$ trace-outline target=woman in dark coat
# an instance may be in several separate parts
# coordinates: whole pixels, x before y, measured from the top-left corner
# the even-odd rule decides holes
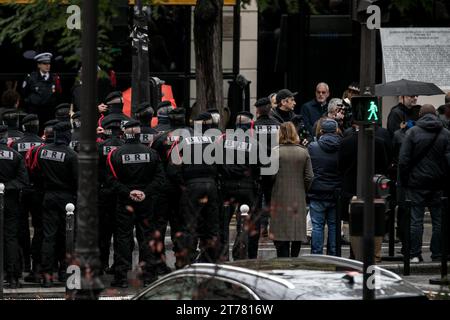
[[[270,237],[274,242],[277,252],[277,257],[297,257],[300,251],[301,242],[306,240],[306,192],[310,186],[313,176],[311,161],[307,150],[303,147],[299,145],[300,140],[295,127],[291,122],[286,122],[281,125],[279,132],[279,141],[280,145],[274,149],[274,154],[279,160],[279,168],[272,191],[271,212]]]

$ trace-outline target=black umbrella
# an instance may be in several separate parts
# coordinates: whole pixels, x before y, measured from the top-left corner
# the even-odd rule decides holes
[[[441,89],[434,84],[425,82],[416,81],[401,79],[402,80],[394,81],[382,84],[377,84],[375,87],[375,94],[378,96],[416,96],[423,95],[427,96],[445,94]]]

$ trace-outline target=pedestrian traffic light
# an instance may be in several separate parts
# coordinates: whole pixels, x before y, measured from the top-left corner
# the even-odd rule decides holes
[[[352,111],[353,115],[353,120],[358,123],[367,124],[375,123],[380,124],[382,120],[381,115],[381,105],[377,96],[355,96],[351,98]]]
[[[385,176],[380,174],[376,174],[373,178],[373,181],[375,185],[376,198],[385,198],[389,196],[390,194],[390,190],[391,180],[389,179]]]

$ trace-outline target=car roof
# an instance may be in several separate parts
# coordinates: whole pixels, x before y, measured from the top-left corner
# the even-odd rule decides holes
[[[258,260],[241,260],[230,262],[226,264],[196,263],[174,272],[160,279],[155,285],[171,277],[186,276],[216,277],[238,282],[252,290],[261,299],[279,300],[302,299],[362,299],[362,263],[358,261],[337,257],[321,255],[304,255],[297,258]],[[416,297],[425,296],[420,290],[405,282],[397,274],[375,266],[376,278],[376,298],[409,297]]]

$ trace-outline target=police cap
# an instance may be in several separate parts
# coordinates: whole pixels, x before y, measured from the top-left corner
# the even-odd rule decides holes
[[[53,128],[58,122],[59,124],[59,120],[53,119],[51,120],[50,120],[45,123],[44,124],[44,128],[51,127]]]
[[[144,102],[140,104],[136,110],[136,113],[144,113],[145,111],[146,115],[148,113],[153,115],[154,113],[154,111],[152,107],[151,107],[149,102]]]
[[[112,114],[111,116],[109,116],[102,121],[102,127],[105,127],[103,128],[107,129],[115,127],[121,127],[122,118],[118,116],[114,117]]]
[[[194,118],[194,121],[203,121],[212,120],[212,116],[211,113],[207,112],[202,112],[204,113],[201,113]]]
[[[121,103],[123,102],[122,98],[123,100],[122,92],[118,91],[115,91],[110,93],[106,96],[105,101],[106,104],[115,103]],[[119,99],[120,99],[120,101],[116,100]]]
[[[177,108],[170,110],[168,113],[169,117],[175,115],[185,115],[185,109],[183,108]]]
[[[42,53],[35,56],[34,59],[37,63],[50,63],[53,56],[51,53],[45,52],[46,53]]]
[[[70,122],[63,121],[65,122],[58,122],[58,123],[54,125],[53,130],[56,132],[61,132],[70,131],[72,128]]]
[[[167,107],[172,106],[171,102],[166,100],[165,101],[161,101],[158,105],[157,108],[158,110],[163,107]]]
[[[249,118],[250,120],[253,119],[253,114],[251,112],[247,111],[240,111],[242,112],[238,112],[237,115],[238,116],[243,116]]]
[[[38,116],[35,114],[29,114],[23,118],[22,121],[22,125],[26,125],[33,122],[38,121],[39,121]]]
[[[254,105],[256,108],[271,105],[271,102],[269,98],[268,97],[265,97],[258,99]]]
[[[62,113],[60,114],[65,113],[70,111],[70,104],[68,103],[62,103],[55,107],[55,112]]]
[[[133,119],[129,121],[124,124],[123,127],[125,129],[137,127],[140,127],[140,122],[136,120]]]

